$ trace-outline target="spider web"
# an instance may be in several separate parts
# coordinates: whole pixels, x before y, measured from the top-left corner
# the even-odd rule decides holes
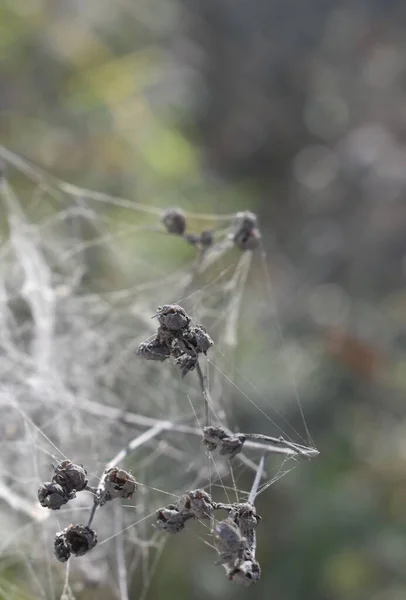
[[[64,183],[3,148],[0,153],[8,168],[2,184],[3,235],[0,250],[0,402],[2,417],[0,424],[0,521],[3,533],[0,544],[0,594],[5,598],[72,598],[94,585],[110,589],[111,596],[122,599],[146,596],[165,546],[174,539],[153,527],[157,508],[178,500],[183,493],[198,487],[207,490],[217,502],[247,501],[260,457],[266,455],[265,470],[257,491],[259,495],[301,463],[295,455],[253,443],[232,461],[205,450],[201,442],[206,409],[195,371],[182,378],[174,364],[143,361],[135,354],[139,344],[156,331],[156,306],[175,303],[182,305],[195,322],[204,324],[215,343],[201,364],[209,392],[210,419],[236,433],[251,424],[250,430],[314,448],[302,410],[289,355],[276,314],[264,248],[243,252],[229,243],[233,215],[202,215],[187,213],[188,231],[214,230],[214,244],[204,253],[165,231],[161,223],[162,209],[83,189]],[[66,458],[86,467],[89,479],[97,485],[106,465],[116,463],[134,473],[140,486],[134,499],[97,510],[94,523],[100,543],[87,555],[61,566],[53,555],[54,534],[71,523],[87,523],[93,500],[86,491],[59,511],[48,511],[39,505],[36,492],[41,482],[50,480],[53,465]],[[212,545],[211,524],[182,533]],[[12,568],[21,569],[20,586],[14,587],[1,574]],[[265,348],[268,336],[273,346],[271,359],[264,350],[258,358],[258,348]],[[262,378],[252,367],[256,360],[264,367]],[[275,402],[273,386],[287,391]],[[248,368],[238,358],[248,356]],[[267,530],[264,521],[257,535]]]

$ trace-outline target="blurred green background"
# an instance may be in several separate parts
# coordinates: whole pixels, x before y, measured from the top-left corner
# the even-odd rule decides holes
[[[193,598],[236,597],[329,600],[403,600],[406,596],[406,291],[406,71],[405,4],[399,1],[271,0],[1,0],[0,5],[1,88],[0,93],[1,143],[68,182],[158,207],[179,205],[188,210],[221,213],[247,208],[258,213],[280,318],[289,352],[302,356],[304,375],[296,377],[307,420],[321,457],[294,470],[258,499],[258,511],[263,517],[258,552],[263,571],[261,582],[252,588],[216,587],[210,560],[200,565],[201,544],[196,540],[171,539],[151,586],[149,598]],[[103,262],[97,266],[113,288],[116,275]],[[110,219],[124,219],[122,209],[109,207]],[[292,386],[285,372],[285,395],[292,395]],[[298,418],[297,411],[286,415],[291,422]],[[243,349],[239,349],[239,362],[244,363]]]

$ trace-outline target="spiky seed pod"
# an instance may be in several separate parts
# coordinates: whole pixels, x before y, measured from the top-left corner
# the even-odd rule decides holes
[[[131,474],[117,467],[113,467],[105,472],[104,481],[104,500],[107,501],[117,498],[131,498],[137,489],[138,487],[136,480]]]
[[[247,502],[245,503],[239,503],[234,505],[229,515],[240,528],[242,534],[248,538],[256,530],[258,523],[262,518],[258,515],[257,515],[255,506]]]
[[[170,355],[170,350],[166,344],[161,342],[157,337],[152,340],[148,342],[141,343],[137,351],[137,355],[148,360],[165,361]]]
[[[184,309],[178,305],[175,304],[171,305],[165,305],[157,308],[157,315],[160,325],[171,331],[177,332],[182,330],[189,326],[191,320]]]
[[[245,440],[245,437],[241,434],[228,434],[221,426],[208,426],[203,429],[204,437],[203,442],[207,447],[209,451],[213,451],[220,445],[220,454],[229,456],[230,460],[237,454],[242,451]]]
[[[178,508],[181,513],[191,515],[197,519],[207,519],[213,517],[213,508],[211,496],[203,490],[199,489],[189,492],[181,497],[178,503]]]
[[[57,483],[53,482],[45,482],[39,486],[38,491],[38,499],[42,507],[48,508],[52,510],[58,510],[71,499],[75,498],[76,495],[74,491],[68,493],[62,486]]]
[[[175,505],[170,505],[167,507],[161,508],[156,512],[157,520],[156,524],[157,528],[168,532],[173,534],[178,533],[184,529],[186,521],[193,516],[188,514],[183,514],[179,511]]]
[[[68,460],[65,460],[56,466],[53,480],[64,488],[69,493],[73,491],[81,491],[86,488],[88,481],[86,476],[87,472],[82,465],[77,465]]]
[[[54,542],[54,552],[57,559],[61,562],[65,562],[71,557],[71,552],[66,542],[65,535],[64,531],[57,533]]]
[[[247,211],[236,213],[233,222],[234,231],[233,240],[235,246],[242,250],[253,250],[258,246],[261,236],[260,232],[257,226],[257,218],[254,213]]]
[[[161,219],[168,233],[179,235],[183,235],[185,231],[186,227],[186,217],[184,213],[181,209],[175,208],[164,210]]]
[[[75,525],[71,524],[64,530],[56,535],[63,535],[65,543],[71,553],[77,556],[83,556],[97,545],[97,537],[96,532],[87,526],[81,525]]]

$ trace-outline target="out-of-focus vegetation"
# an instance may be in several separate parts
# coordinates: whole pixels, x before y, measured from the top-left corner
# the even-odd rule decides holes
[[[226,212],[247,208],[258,212],[289,362],[297,383],[308,423],[321,454],[318,459],[293,471],[259,498],[257,511],[265,517],[258,548],[263,573],[261,583],[246,590],[233,586],[221,588],[222,598],[240,597],[327,600],[399,600],[406,597],[406,408],[406,60],[404,28],[405,6],[399,1],[378,0],[369,2],[245,0],[86,0],[3,0],[0,7],[1,88],[0,92],[1,142],[58,176],[75,184],[155,206],[179,205],[191,210]],[[201,565],[199,540],[172,540],[152,583],[151,598],[214,598],[220,593],[212,579],[210,557]],[[239,347],[239,363],[246,361],[259,372],[272,372],[273,354],[263,354],[251,339],[246,358]],[[278,408],[294,394],[288,372],[277,395]],[[106,281],[116,277],[107,264],[98,264]],[[262,416],[245,414],[253,429]],[[122,209],[110,207],[110,216],[122,219]],[[298,418],[294,410],[285,413],[290,422]],[[268,395],[273,400],[273,380],[268,382]]]

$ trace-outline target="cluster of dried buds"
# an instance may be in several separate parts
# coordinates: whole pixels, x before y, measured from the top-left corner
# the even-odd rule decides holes
[[[161,218],[162,222],[168,233],[181,236],[189,243],[197,247],[202,251],[213,245],[214,241],[213,231],[206,230],[198,234],[190,233],[186,233],[187,222],[185,213],[180,208],[171,208],[164,211]],[[261,236],[257,222],[257,218],[255,214],[249,211],[242,211],[235,214],[232,223],[232,232],[230,238],[234,246],[242,250],[254,250],[259,244]]]
[[[148,360],[152,360],[163,361],[170,357],[174,358],[175,362],[180,368],[182,377],[195,368],[198,360],[199,354],[205,354],[214,343],[203,326],[199,324],[194,324],[183,308],[177,305],[165,305],[158,308],[156,316],[159,322],[159,326],[155,337],[151,340],[141,343],[137,351],[139,356]]]
[[[180,208],[170,208],[163,212],[161,219],[168,233],[175,235],[182,236],[186,242],[198,248],[202,251],[213,245],[214,240],[212,231],[208,230],[204,230],[200,234],[190,233],[186,233],[186,227],[187,223],[185,214]]]
[[[41,505],[52,510],[58,510],[65,504],[76,497],[76,493],[86,489],[88,484],[87,473],[83,466],[74,464],[70,460],[65,460],[56,466],[54,470],[54,474],[51,481],[41,484],[38,490],[38,499]]]
[[[222,509],[228,511],[228,517],[214,525],[214,538],[219,557],[216,563],[225,566],[228,579],[247,584],[259,581],[260,575],[260,565],[255,559],[256,537],[256,529],[260,518],[256,513],[255,507],[249,503],[242,503],[226,504],[213,502],[210,495],[202,489],[197,489],[183,495],[177,504],[171,504],[158,510],[156,526],[162,530],[174,534],[181,532],[185,527],[186,522],[191,519],[205,520],[213,519],[215,510]]]
[[[185,494],[181,497],[177,504],[171,504],[166,507],[157,510],[157,521],[156,525],[159,529],[164,530],[170,533],[177,533],[183,530],[187,521],[191,519],[198,519],[200,520],[212,518],[215,507],[209,494],[202,489],[196,489]]]
[[[55,467],[52,481],[41,484],[38,490],[38,497],[40,504],[44,507],[56,510],[76,496],[76,492],[86,490],[94,494],[94,504],[92,514],[88,525],[72,524],[63,530],[57,533],[54,542],[54,553],[59,561],[66,562],[71,555],[82,556],[97,545],[97,534],[90,526],[96,507],[116,498],[129,499],[137,489],[138,485],[134,477],[129,473],[116,467],[106,470],[99,488],[88,487],[87,473],[83,466],[74,464],[67,459]]]

